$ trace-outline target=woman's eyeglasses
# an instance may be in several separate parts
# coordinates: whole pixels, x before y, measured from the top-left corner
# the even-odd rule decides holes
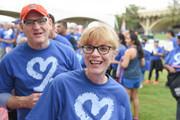
[[[113,50],[114,48],[110,46],[103,46],[105,45],[95,47],[90,45],[86,45],[88,46],[82,46],[83,52],[86,54],[92,54],[96,48],[99,53],[100,54],[104,55],[108,53],[109,53],[111,47]]]

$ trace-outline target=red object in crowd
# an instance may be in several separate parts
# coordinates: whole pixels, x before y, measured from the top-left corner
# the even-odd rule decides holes
[[[0,108],[0,120],[9,120],[8,117],[8,111],[5,109],[1,107]]]

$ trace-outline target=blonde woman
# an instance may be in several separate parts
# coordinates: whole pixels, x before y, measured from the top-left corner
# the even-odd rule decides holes
[[[126,91],[123,86],[122,86],[106,73],[107,68],[116,55],[118,51],[117,49],[118,45],[118,39],[117,35],[113,29],[105,25],[101,25],[90,28],[83,33],[80,39],[80,43],[83,49],[85,62],[87,68],[70,72],[63,73],[56,77],[45,91],[40,99],[36,105],[32,110],[28,116],[26,120],[37,120],[41,119],[46,120],[56,120],[54,119],[63,120],[124,120],[132,120],[131,112],[130,107],[128,96]]]

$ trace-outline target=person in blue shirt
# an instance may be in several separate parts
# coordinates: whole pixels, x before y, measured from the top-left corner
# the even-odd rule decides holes
[[[68,28],[69,34],[73,35],[74,39],[75,37],[75,39],[77,43],[81,35],[78,31],[78,25],[76,23],[72,22],[73,23],[70,23]]]
[[[69,40],[66,39],[66,38],[59,34],[55,32],[55,19],[53,15],[51,14],[49,14],[50,17],[52,21],[52,28],[50,30],[49,38],[53,39],[54,40],[64,44],[72,48],[73,48],[73,47],[69,41]]]
[[[145,61],[145,65],[141,67],[142,77],[140,89],[141,88],[143,87],[142,82],[144,81],[144,77],[145,71],[149,71],[150,70],[150,66],[151,60],[150,62],[151,58],[151,54],[147,49],[146,45],[147,41],[147,38],[143,37],[142,40],[142,46],[144,53],[145,57],[144,55]]]
[[[19,24],[21,21],[19,17],[17,18],[13,21],[11,22],[14,23],[14,31],[16,36],[14,42],[13,43],[15,48],[17,44],[17,38],[20,32],[21,34],[22,31]]]
[[[126,46],[125,39],[124,35],[121,33],[118,34],[119,38],[119,45],[118,49],[119,51],[115,58],[111,63],[113,63],[112,66],[113,72],[112,77],[118,82],[119,82],[119,78],[118,80],[119,76],[116,76],[116,75],[118,64],[121,58],[123,57],[126,50]]]
[[[6,27],[1,31],[0,38],[1,46],[0,47],[6,49],[4,48],[8,47],[12,49],[13,47],[13,43],[16,36],[15,33],[11,27],[11,25],[12,24],[8,23],[4,26]]]
[[[80,44],[83,48],[85,63],[87,68],[81,70],[77,70],[69,72],[63,73],[57,76],[46,88],[37,103],[31,111],[26,118],[26,120],[80,120],[132,120],[132,116],[130,108],[130,105],[127,93],[123,86],[118,83],[110,76],[106,74],[106,70],[111,62],[117,54],[118,50],[118,38],[116,32],[110,27],[106,25],[99,25],[90,28],[85,31],[80,38]]]
[[[168,80],[170,88],[174,86],[176,87],[172,89],[177,89],[175,88],[179,89],[180,85],[180,80],[179,82],[180,78],[180,32],[177,34],[178,38],[178,47],[177,47],[169,53],[165,60],[164,68],[168,70],[168,78],[169,78]],[[176,120],[179,120],[180,118],[180,95],[178,94],[178,90],[176,95],[176,97],[174,96],[176,100],[177,101],[177,105]]]
[[[163,70],[163,66],[161,58],[164,56],[164,52],[163,48],[159,46],[159,39],[155,39],[154,41],[154,45],[153,52],[151,54],[151,65],[149,75],[148,79],[149,77],[149,79],[143,82],[146,84],[150,83],[152,81],[150,81],[153,69],[157,70],[156,71],[155,74],[156,72],[156,79],[153,83],[153,85],[157,85],[158,84],[159,72],[160,71],[161,71]]]
[[[17,37],[16,43],[16,47],[17,46],[26,41],[27,41],[27,39],[26,35],[22,32],[20,32]]]
[[[178,47],[177,38],[176,38],[174,30],[170,29],[172,30],[168,30],[166,33],[167,38],[168,40],[164,47],[164,59],[166,59],[167,55],[174,49],[177,47]],[[168,79],[165,85],[165,87],[169,87],[168,83]]]
[[[68,34],[68,30],[67,21],[61,20],[62,21],[58,21],[56,24],[56,27],[57,33],[61,35],[67,39],[69,40],[69,41],[72,45],[75,51],[76,50],[78,49],[77,42],[73,36],[74,35]]]
[[[74,70],[81,69],[81,66],[75,53],[73,49],[69,49],[69,47],[65,45],[50,39],[48,39],[49,32],[52,22],[46,10],[43,6],[36,4],[29,4],[23,8],[20,15],[21,21],[22,21],[20,25],[23,32],[27,36],[28,41],[23,43],[15,48],[5,55],[0,63],[0,105],[8,110],[17,109],[17,114],[18,120],[24,120],[27,115],[36,103],[41,95],[44,89],[58,74]],[[15,95],[10,94],[13,88],[15,92]]]
[[[10,51],[9,50],[13,49],[13,43],[15,40],[15,36],[16,38],[15,32],[11,29],[11,25],[12,24],[8,23],[4,26],[6,27],[2,29],[0,33],[0,62],[1,60],[6,53]]]
[[[78,48],[80,48],[76,50],[76,54],[81,64],[82,68],[86,68],[85,62],[84,59],[84,54],[81,44],[80,46],[80,41],[76,42],[78,43]]]
[[[3,56],[4,56],[6,52],[4,48],[1,47],[2,42],[0,42],[0,62]],[[0,28],[0,37],[2,33],[2,32],[4,29],[5,28]]]
[[[144,66],[145,65],[144,54],[140,41],[138,39],[136,34],[131,32],[126,37],[126,45],[128,48],[125,52],[122,64],[121,65],[122,69],[123,67],[123,73],[122,78],[120,82],[125,88],[128,94],[129,100],[132,95],[133,104],[134,108],[134,114],[133,118],[134,120],[138,120],[139,112],[139,107],[138,90],[139,86],[140,88],[141,78],[141,71],[140,66]]]
[[[18,24],[22,21],[21,20],[18,16],[18,19],[17,17],[15,21],[12,22],[15,24],[16,32],[16,39],[14,45],[15,46],[17,46],[26,41],[27,41],[27,39],[25,35],[22,31],[20,27],[20,24]]]
[[[177,46],[178,47],[177,39],[173,30],[168,30],[166,33],[166,35],[168,39],[169,42],[170,40],[173,44],[173,48],[174,50]],[[171,50],[165,49],[163,50],[166,52],[165,56],[167,56],[170,51]]]

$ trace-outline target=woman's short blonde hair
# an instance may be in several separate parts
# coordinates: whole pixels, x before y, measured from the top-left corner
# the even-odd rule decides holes
[[[117,49],[119,45],[119,40],[117,34],[114,30],[114,29],[109,26],[105,24],[100,24],[100,25],[89,28],[84,32],[80,38],[80,46],[88,45],[92,45],[90,44],[95,41],[98,42],[104,42],[104,43],[109,45],[115,49]]]

